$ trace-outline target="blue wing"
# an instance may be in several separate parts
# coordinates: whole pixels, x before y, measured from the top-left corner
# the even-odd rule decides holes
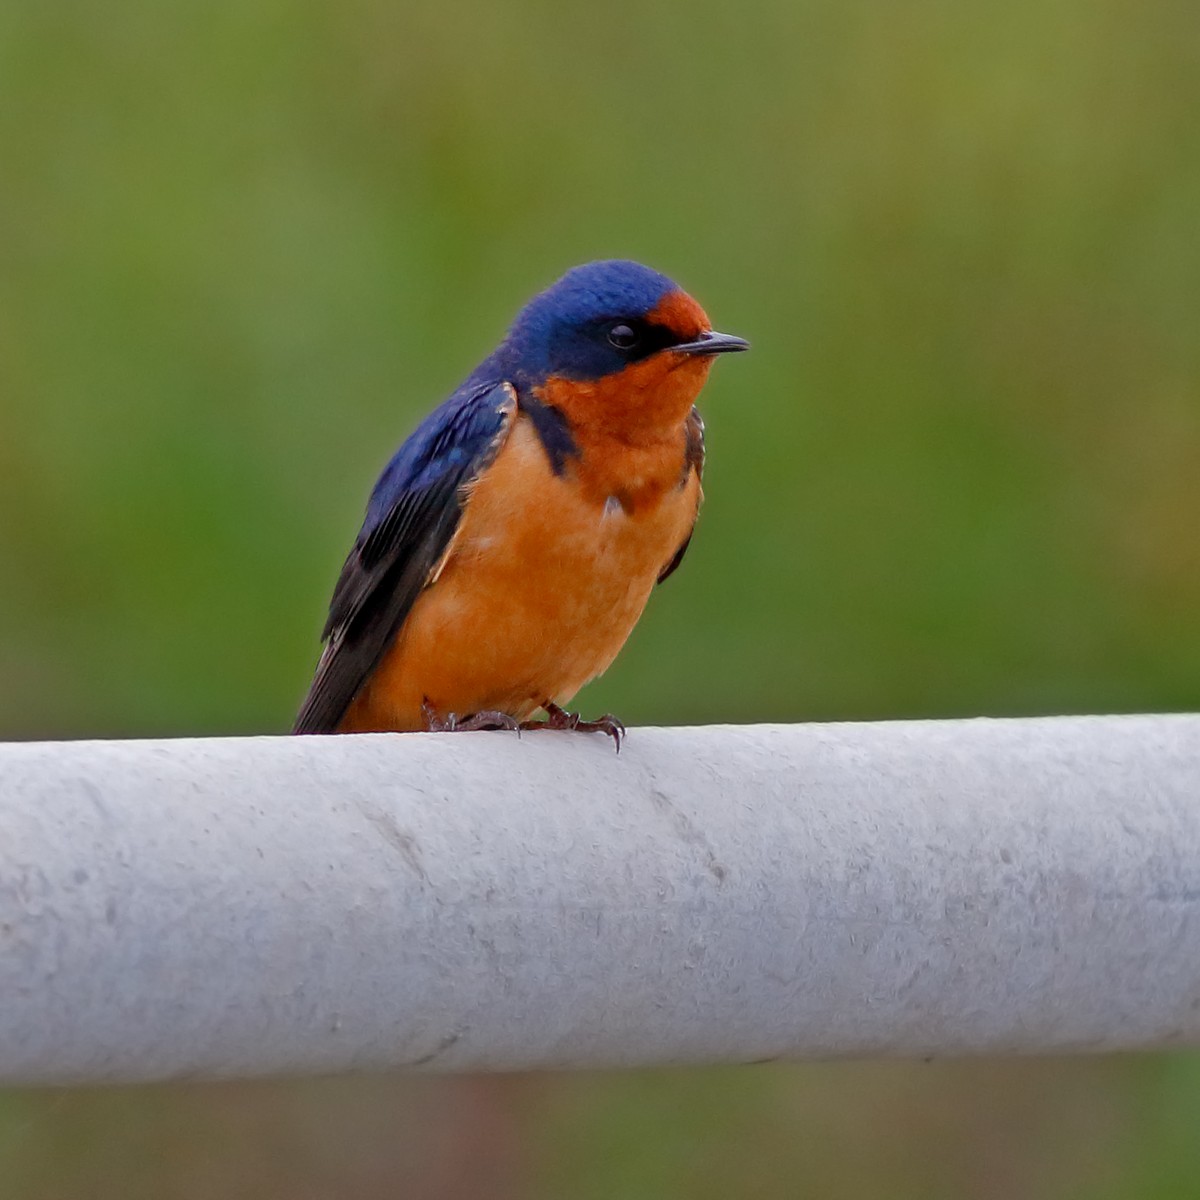
[[[353,699],[386,651],[444,553],[462,517],[464,489],[490,464],[510,429],[517,404],[516,393],[509,383],[468,383],[421,423],[391,460],[373,490],[362,529],[338,579],[322,637],[326,644],[311,686],[294,725],[294,733],[327,733],[336,731]]]

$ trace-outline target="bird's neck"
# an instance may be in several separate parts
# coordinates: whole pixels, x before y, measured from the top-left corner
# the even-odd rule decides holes
[[[537,399],[563,414],[575,448],[569,467],[589,500],[602,507],[614,498],[628,514],[653,509],[665,494],[677,489],[686,475],[687,435],[685,423],[707,375],[708,361],[686,360],[673,370],[652,359],[595,382],[552,379],[533,391]]]
[[[558,410],[566,419],[576,440],[581,443],[591,440],[624,443],[632,447],[654,445],[676,440],[705,382],[711,363],[711,358],[656,355],[621,371],[595,380],[583,381],[552,377],[532,390],[538,399]]]

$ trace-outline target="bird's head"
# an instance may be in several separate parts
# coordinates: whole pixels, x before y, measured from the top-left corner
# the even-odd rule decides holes
[[[592,262],[570,271],[521,310],[497,356],[516,384],[563,411],[574,422],[598,422],[623,433],[666,431],[682,422],[697,397],[715,354],[748,349],[747,341],[713,331],[705,310],[670,279],[640,264],[622,260]]]

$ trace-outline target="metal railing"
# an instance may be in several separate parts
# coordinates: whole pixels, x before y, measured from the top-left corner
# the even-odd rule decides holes
[[[1093,1051],[1200,1044],[1200,716],[1128,716],[824,725],[632,729],[619,757],[603,735],[511,733],[9,744],[0,746],[0,1082],[57,1083],[257,1076],[407,1067],[452,1071],[750,1061],[799,1057]]]

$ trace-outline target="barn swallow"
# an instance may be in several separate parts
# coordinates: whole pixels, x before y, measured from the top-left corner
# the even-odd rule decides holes
[[[537,727],[604,730],[619,744],[623,726],[611,715],[588,722],[560,707],[611,664],[639,617],[653,588],[676,570],[688,546],[702,497],[704,426],[694,404],[716,355],[749,348],[742,338],[714,332],[702,307],[667,277],[634,262],[611,259],[573,268],[523,309],[500,345],[409,437],[385,468],[371,495],[363,524],[334,590],[315,677],[295,723],[294,733],[315,733]],[[540,708],[548,720],[529,721]]]

